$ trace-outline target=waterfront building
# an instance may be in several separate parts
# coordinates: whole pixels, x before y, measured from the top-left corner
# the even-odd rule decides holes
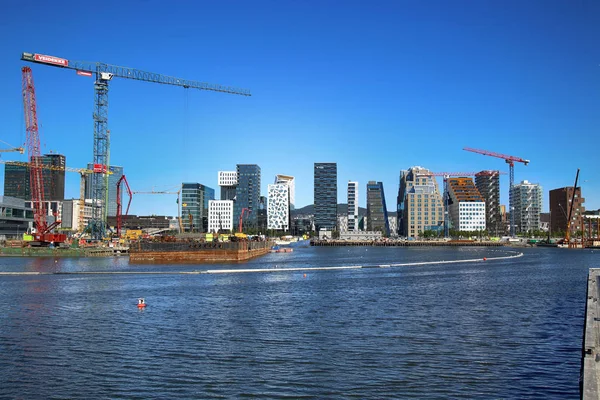
[[[259,196],[259,202],[257,222],[258,226],[257,227],[259,233],[266,233],[267,227],[267,223],[268,219],[267,214],[268,201],[266,196]]]
[[[20,239],[24,233],[30,232],[34,222],[33,209],[25,205],[25,200],[19,198],[7,196],[0,196],[0,208],[2,211],[0,214],[0,238],[5,239]]]
[[[259,166],[255,164],[238,164],[236,168],[238,183],[236,187],[236,192],[234,204],[234,226],[239,229],[239,218],[243,209],[249,210],[244,212],[243,227],[254,228],[258,228],[258,216],[259,204],[261,195],[260,191],[261,183],[261,170]]]
[[[292,221],[292,234],[298,236],[310,233],[313,229],[313,223],[312,219],[308,218],[294,218]]]
[[[230,232],[233,230],[233,210],[234,200],[209,200],[208,223],[208,232],[215,232],[219,233]]]
[[[84,230],[92,217],[92,199],[85,199],[83,209],[83,213],[80,212],[80,199],[70,199],[62,201],[62,212],[60,229],[75,231]]]
[[[484,231],[486,228],[486,220],[485,203],[483,198],[477,189],[472,178],[468,177],[447,178],[447,184],[449,200],[449,220],[452,228],[461,231]]]
[[[196,232],[205,233],[208,229],[208,209],[209,201],[214,199],[214,189],[205,186],[199,183],[183,183],[181,193],[181,203],[182,223],[185,232]]]
[[[337,163],[314,163],[314,222],[317,232],[322,229],[331,231],[336,228],[337,216]]]
[[[285,183],[268,184],[268,197],[267,220],[267,228],[270,230],[280,230],[287,231],[290,226],[290,205],[289,201],[290,197],[290,187]]]
[[[382,182],[369,181],[367,185],[367,231],[377,231],[381,232],[383,236],[388,237],[390,236],[390,232],[388,220],[388,216],[385,198],[384,190]]]
[[[505,232],[502,223],[500,203],[500,186],[499,171],[481,171],[475,175],[475,184],[485,203],[486,213],[486,228],[490,235],[495,236],[501,235]]]
[[[415,238],[420,236],[423,232],[428,230],[437,232],[443,235],[444,212],[442,200],[437,181],[428,169],[418,166],[414,166],[406,170],[401,171],[399,189],[397,200],[398,226],[399,235],[403,237],[410,237]]]
[[[116,187],[117,183],[124,173],[123,167],[119,166],[109,166],[109,170],[112,174],[108,174],[108,182],[107,191],[108,201],[106,209],[107,216],[113,217],[116,216],[117,210],[117,191]],[[85,199],[93,199],[92,182],[92,175],[85,175]],[[94,164],[89,162],[86,169],[93,170],[94,168]],[[125,190],[121,190],[121,204],[123,199],[122,197]]]
[[[540,215],[542,208],[542,187],[538,184],[533,184],[524,179],[520,184],[514,185],[510,192],[513,199],[514,209],[510,212],[514,212],[515,230],[516,233],[526,233],[532,231],[536,231],[540,230]]]
[[[397,226],[397,216],[395,212],[391,212],[393,213],[388,213],[388,222],[389,226],[390,236],[395,237],[397,236],[398,229]]]
[[[148,216],[124,215],[122,218],[122,231],[124,234],[126,230],[145,230],[146,232],[155,234],[171,230],[178,230],[177,219],[169,216],[160,216],[152,215]],[[108,217],[107,222],[108,226],[116,227],[117,222],[115,217]]]
[[[66,159],[64,155],[51,153],[41,156],[40,162],[44,166],[49,168],[42,168],[44,200],[49,201],[59,201],[64,200],[65,186],[65,171]],[[17,165],[5,164],[4,193],[5,196],[19,198],[23,200],[31,200],[30,183],[30,170],[28,166],[24,165]]]
[[[289,210],[295,210],[295,179],[293,176],[277,174],[275,180],[274,184],[283,184],[287,185],[289,194]]]
[[[564,187],[562,188],[554,189],[549,192],[550,222],[551,228],[551,232],[557,233],[559,232],[566,233],[567,229],[568,216],[571,208],[571,203],[573,204],[570,231],[570,235],[574,236],[578,230],[582,230],[581,224],[582,220],[581,216],[586,212],[584,204],[585,200],[582,196],[581,187],[576,187],[574,199],[573,196],[573,187]]]
[[[348,222],[347,227],[347,231],[351,232],[358,232],[358,220],[359,216],[358,195],[358,182],[354,181],[348,181],[347,198],[347,220]],[[341,229],[339,231],[346,231]]]
[[[238,178],[237,171],[218,171],[218,184],[220,188],[220,200],[234,200],[236,193],[236,189],[238,182]]]

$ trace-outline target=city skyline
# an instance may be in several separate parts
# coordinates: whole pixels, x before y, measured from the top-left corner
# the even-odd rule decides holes
[[[110,84],[108,127],[111,132],[110,164],[122,166],[133,191],[170,190],[184,182],[198,182],[217,189],[216,173],[238,164],[258,164],[267,178],[282,172],[296,178],[296,208],[313,203],[313,163],[330,161],[338,164],[338,184],[341,189],[349,181],[360,182],[359,205],[366,206],[364,183],[374,179],[385,184],[388,210],[393,210],[400,171],[418,165],[435,172],[454,171],[509,170],[503,160],[467,153],[462,147],[473,147],[530,159],[530,165],[515,165],[515,184],[526,180],[544,187],[542,211],[548,212],[548,190],[573,185],[576,169],[581,168],[580,182],[587,209],[600,209],[600,180],[595,173],[600,123],[600,59],[595,42],[600,35],[600,25],[595,22],[600,11],[599,3],[547,1],[489,3],[479,2],[407,2],[287,3],[183,4],[186,12],[118,3],[118,15],[109,4],[99,10],[87,3],[67,2],[62,8],[43,2],[28,10],[28,29],[22,30],[23,5],[9,2],[2,11],[6,21],[0,28],[5,40],[0,67],[0,104],[5,128],[0,139],[16,147],[25,143],[20,76],[21,52],[37,52],[75,60],[99,61],[173,76],[250,89],[252,97],[234,96],[115,78]],[[64,154],[70,167],[82,168],[92,161],[93,127],[93,78],[79,76],[72,71],[30,63],[35,81],[42,151]],[[171,196],[134,195],[130,214],[176,215],[177,207]],[[83,32],[100,21],[106,24],[103,39],[92,46],[73,32]],[[79,198],[79,176],[66,173],[66,198]],[[500,176],[500,203],[508,206],[508,175]],[[194,15],[226,15],[228,19],[197,24]],[[27,154],[5,153],[2,160],[27,161]],[[338,203],[346,203],[346,190],[338,190]],[[267,182],[259,190],[266,196]]]

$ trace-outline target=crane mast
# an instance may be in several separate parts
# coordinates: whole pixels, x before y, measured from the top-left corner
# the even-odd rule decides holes
[[[485,155],[499,158],[504,159],[507,164],[509,164],[509,200],[510,222],[510,236],[513,237],[515,236],[515,227],[514,204],[513,194],[514,178],[514,162],[520,162],[527,166],[530,161],[519,157],[483,150],[466,147],[463,150]]]
[[[94,140],[93,153],[94,173],[92,177],[92,217],[90,225],[92,239],[100,240],[105,236],[106,226],[108,191],[108,177],[105,173],[109,170],[110,138],[110,132],[108,128],[108,83],[114,77],[130,79],[189,88],[246,96],[251,96],[250,91],[233,87],[190,80],[168,76],[127,67],[117,66],[99,62],[76,61],[48,55],[24,52],[20,59],[24,61],[43,64],[51,66],[74,70],[78,75],[91,77],[95,75],[94,87],[95,93],[95,103],[93,116],[94,124]]]

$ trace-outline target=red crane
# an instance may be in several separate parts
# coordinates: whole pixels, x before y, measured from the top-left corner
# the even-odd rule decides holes
[[[514,214],[514,207],[513,200],[512,189],[514,185],[514,162],[520,162],[527,166],[530,161],[519,157],[497,153],[489,151],[465,147],[463,150],[503,159],[509,164],[509,199],[510,221],[510,233],[511,237],[515,237]]]
[[[117,222],[116,225],[116,235],[119,239],[121,237],[122,217],[121,190],[121,183],[124,182],[129,196],[128,204],[124,216],[128,215],[129,208],[132,200],[132,191],[131,191],[126,178],[123,174],[118,181],[116,185],[116,200],[117,204],[116,217]]]
[[[248,213],[248,215],[251,211],[247,208],[242,208],[239,219],[239,225],[238,229],[239,233],[242,233],[243,230],[242,229],[243,220],[244,212],[247,211]]]
[[[47,214],[46,205],[44,199],[44,194],[43,167],[40,149],[40,142],[38,128],[36,99],[34,83],[31,68],[27,67],[22,67],[22,89],[23,95],[24,113],[26,125],[27,149],[29,157],[30,181],[30,186],[32,205],[34,212],[34,218],[36,229],[34,236],[34,243],[41,245],[46,245],[52,242],[57,243],[63,243],[66,239],[66,235],[60,234],[50,233],[54,228],[60,225],[61,221],[57,220],[48,226],[46,218]]]

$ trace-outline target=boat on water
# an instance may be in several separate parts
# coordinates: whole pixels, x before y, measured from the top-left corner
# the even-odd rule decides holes
[[[293,252],[293,249],[289,247],[281,247],[277,245],[275,246],[274,246],[268,251],[271,253],[289,253]]]

